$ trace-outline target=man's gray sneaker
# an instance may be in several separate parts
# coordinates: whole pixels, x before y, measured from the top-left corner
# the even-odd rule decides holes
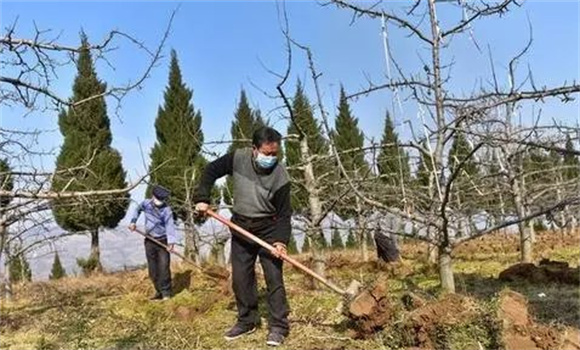
[[[245,326],[237,324],[236,324],[224,335],[224,339],[228,341],[231,341],[248,334],[250,334],[256,331],[256,327],[254,326]]]
[[[268,335],[267,339],[266,344],[270,346],[279,346],[284,342],[285,338],[285,336],[277,332],[270,332]]]

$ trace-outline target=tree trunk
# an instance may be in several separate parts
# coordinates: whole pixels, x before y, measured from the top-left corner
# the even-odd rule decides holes
[[[315,272],[321,276],[325,276],[326,270],[326,260],[325,256],[324,251],[316,242],[316,240],[312,240],[315,242],[311,246],[312,255],[313,261],[313,268],[314,272]],[[320,283],[312,278],[311,281],[313,289],[320,287]]]
[[[432,265],[436,265],[438,260],[438,258],[437,249],[438,249],[436,244],[428,243],[427,251],[427,255],[428,263]],[[434,233],[431,227],[427,227],[427,233],[428,237],[430,237],[432,241],[435,241]]]
[[[194,221],[193,216],[191,212],[187,213],[187,218],[184,224],[184,255],[188,258],[194,261],[199,264],[200,262],[200,256],[199,249],[196,238],[196,233]]]
[[[368,247],[366,237],[365,223],[364,218],[362,214],[362,210],[360,200],[358,196],[356,197],[357,215],[358,221],[357,225],[358,229],[358,236],[360,244],[361,253],[362,259],[365,263],[369,261]]]
[[[439,248],[439,270],[441,285],[442,289],[446,292],[455,293],[455,288],[454,279],[452,266],[451,251],[451,247],[441,246]]]
[[[8,229],[6,224],[4,220],[2,218],[0,221],[0,262],[2,257],[2,256],[5,251],[5,246],[7,239]]]
[[[102,271],[102,267],[100,259],[99,235],[99,230],[98,228],[91,231],[91,247],[89,259],[92,260],[94,259],[96,262],[96,270],[98,271]]]
[[[521,221],[518,225],[520,236],[520,261],[526,263],[532,263],[532,240],[530,235],[531,233],[528,229],[527,231],[525,222]],[[526,215],[526,211],[523,204],[521,192],[520,183],[518,179],[512,179],[512,192],[514,195],[514,202],[516,209],[517,214],[519,219],[523,219]]]
[[[532,243],[535,243],[536,241],[536,234],[534,224],[535,226],[535,220],[533,219],[528,221],[528,228],[530,232],[530,239]]]
[[[313,162],[310,158],[310,151],[306,136],[300,140],[301,156],[305,163],[304,170],[305,185],[308,195],[311,222],[309,225],[310,237],[319,237],[319,235],[323,235],[320,225],[318,223],[322,221],[322,204],[319,195],[319,191],[316,178],[314,174]],[[319,240],[313,240],[312,249],[312,254],[314,261],[314,271],[323,276],[325,276],[325,259],[324,252],[318,245]]]
[[[0,273],[0,296],[4,296],[5,300],[10,300],[12,297],[12,291],[9,273],[8,263],[3,264],[5,265],[0,267],[3,269],[3,273]],[[0,225],[0,262],[3,253],[5,252],[5,246],[8,232],[7,227],[4,221]]]
[[[573,213],[569,212],[570,231],[569,229],[569,231],[570,235],[574,235],[575,232],[577,228],[577,220]]]
[[[520,222],[518,226],[520,233],[520,258],[521,262],[526,263],[532,263],[532,245],[531,230],[529,230],[524,222]]]

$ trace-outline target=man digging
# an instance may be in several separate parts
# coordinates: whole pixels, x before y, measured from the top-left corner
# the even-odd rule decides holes
[[[233,176],[233,222],[276,247],[276,257],[258,245],[237,235],[232,230],[231,254],[233,286],[238,312],[237,322],[225,335],[226,340],[233,340],[247,334],[254,332],[259,325],[260,319],[258,312],[258,296],[255,272],[255,262],[259,255],[267,286],[267,296],[269,316],[269,332],[266,343],[271,346],[279,346],[289,334],[288,316],[289,310],[283,279],[283,262],[279,257],[286,254],[286,247],[291,235],[290,183],[286,170],[277,160],[281,140],[281,136],[275,129],[264,127],[253,133],[252,148],[240,149],[221,157],[207,165],[202,175],[199,187],[194,195],[197,211],[203,213],[207,212],[212,187],[217,179],[227,175]]]
[[[148,235],[169,247],[169,251],[151,240],[146,238],[144,242],[149,274],[149,276],[155,286],[156,293],[150,300],[167,300],[171,298],[171,282],[170,259],[170,251],[173,250],[176,241],[174,220],[172,211],[167,202],[170,192],[166,189],[157,185],[152,188],[152,198],[144,200],[136,209],[129,225],[129,230],[136,231],[136,223],[141,213],[145,212],[145,228]]]

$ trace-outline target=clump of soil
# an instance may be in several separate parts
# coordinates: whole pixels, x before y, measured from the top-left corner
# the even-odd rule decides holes
[[[479,313],[477,305],[475,301],[468,297],[456,294],[448,294],[439,300],[429,303],[427,303],[410,313],[406,328],[414,331],[414,344],[420,348],[427,349],[432,349],[436,348],[433,337],[436,330],[442,326],[451,326],[462,323],[465,323],[475,318]]]
[[[422,298],[414,293],[410,292],[406,292],[401,298],[401,303],[402,301],[403,305],[407,311],[411,311],[419,308],[424,306],[427,302]]]
[[[501,272],[499,275],[499,279],[503,281],[520,281],[524,280],[533,283],[542,283],[553,282],[565,284],[580,284],[580,268],[570,268],[567,262],[553,261],[545,259],[540,262],[538,266],[530,263],[522,263],[514,265]]]
[[[354,298],[350,303],[345,313],[353,322],[357,337],[363,338],[376,332],[383,329],[386,324],[391,321],[394,315],[393,305],[387,297],[387,289],[385,283],[378,283],[371,289],[365,290]]]
[[[562,336],[562,340],[560,346],[557,350],[580,350],[580,330],[573,328],[569,327],[563,331]]]
[[[502,340],[505,346],[506,350],[527,349],[532,350],[541,350],[558,349],[562,341],[562,337],[555,329],[545,326],[535,324],[528,311],[527,299],[521,294],[511,291],[505,291],[500,296],[498,314],[499,319],[502,320]]]

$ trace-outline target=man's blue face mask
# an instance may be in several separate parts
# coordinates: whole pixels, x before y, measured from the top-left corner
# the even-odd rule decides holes
[[[257,152],[257,154],[255,158],[256,165],[263,169],[269,169],[275,166],[277,162],[277,157],[275,156],[267,156],[259,152]]]

